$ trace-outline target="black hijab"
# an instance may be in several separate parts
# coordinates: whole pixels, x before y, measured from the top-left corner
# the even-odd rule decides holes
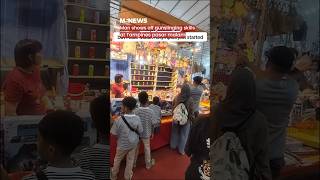
[[[186,103],[187,101],[191,96],[191,91],[190,86],[186,83],[184,83],[181,89],[181,91],[177,97],[177,104],[182,103]]]
[[[256,90],[254,77],[252,73],[248,69],[244,68],[240,68],[235,70],[232,74],[230,83],[227,89],[226,97],[217,107],[214,113],[215,120],[219,121],[218,126],[222,131],[229,130],[236,130],[240,127],[247,122],[247,121],[255,111],[256,107],[255,108],[256,102]]]

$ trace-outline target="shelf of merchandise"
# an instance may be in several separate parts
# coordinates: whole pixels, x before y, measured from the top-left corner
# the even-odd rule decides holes
[[[110,60],[107,59],[105,51],[108,49],[109,42],[107,38],[103,34],[109,33],[109,28],[110,26],[108,21],[106,21],[107,17],[106,10],[82,4],[75,2],[65,2],[65,22],[67,29],[66,36],[66,40],[68,43],[68,50],[69,54],[68,61],[69,77],[70,83],[81,83],[85,84],[89,83],[95,89],[106,89],[110,87],[108,82],[110,77],[105,76],[107,69],[109,69],[109,64]],[[88,45],[95,47],[95,58],[90,58],[87,48],[88,48]],[[96,29],[96,41],[91,41],[90,33],[86,32],[91,30],[89,29]],[[99,22],[95,22],[91,15],[97,13],[95,12],[100,12]],[[75,29],[82,28],[81,38],[77,39]],[[89,76],[88,70],[91,64],[94,68],[93,76]],[[80,46],[80,57],[75,57],[76,51],[75,46]],[[75,65],[79,66],[79,75],[73,75]],[[85,21],[81,20],[79,12],[81,12],[81,9],[85,11],[84,17]],[[106,81],[106,83],[97,83],[98,80],[102,82],[102,81]]]
[[[132,86],[139,88],[147,87],[149,88],[153,88],[154,92],[155,91],[159,89],[166,89],[173,88],[172,84],[169,83],[173,83],[173,78],[174,72],[166,71],[159,71],[159,69],[171,69],[171,68],[164,66],[158,66],[157,64],[149,65],[142,65],[131,62],[131,68],[129,68],[133,71],[144,71],[153,72],[156,74],[152,75],[135,74],[131,74],[131,77],[137,76],[150,77],[154,77],[154,79],[152,80],[130,80],[133,82],[153,82],[153,85],[136,85],[132,84]],[[139,67],[141,67],[144,69],[139,69]],[[163,78],[165,79],[160,79],[159,81],[159,78]],[[152,67],[152,71],[151,69],[150,67]],[[168,85],[163,85],[166,84]]]
[[[150,77],[154,77],[154,75],[150,75],[136,74],[131,74],[131,76],[143,76]]]
[[[172,74],[174,72],[164,71],[158,71],[158,73],[168,73]]]
[[[159,83],[172,83],[172,81],[156,81]]]
[[[142,71],[155,72],[155,70],[142,69],[132,68],[130,69],[133,70],[137,70]]]
[[[142,81],[149,82],[154,82],[154,80],[132,80],[130,81],[138,82]]]
[[[172,88],[174,86],[157,86],[157,88]]]
[[[138,87],[155,87],[152,85],[133,85],[131,86]]]

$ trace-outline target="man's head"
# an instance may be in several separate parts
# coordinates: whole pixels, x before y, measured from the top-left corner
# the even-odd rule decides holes
[[[115,83],[122,83],[122,81],[123,75],[119,74],[116,74],[115,77]]]
[[[200,85],[202,83],[203,77],[199,76],[195,76],[193,79],[194,86],[195,85]]]
[[[286,74],[286,73],[290,72],[291,68],[292,68],[295,57],[293,52],[291,49],[284,46],[276,46],[278,47],[273,47],[272,49],[268,51],[266,55],[268,59],[267,65],[266,68],[269,69],[270,69],[278,73]]]
[[[139,101],[141,105],[146,105],[148,102],[148,96],[147,92],[143,91],[139,93],[138,96]]]
[[[16,45],[14,50],[15,62],[17,67],[20,67],[24,69],[40,65],[42,61],[42,55],[41,53],[42,49],[42,45],[39,41],[30,39],[23,39],[25,40],[20,40]]]
[[[60,110],[47,114],[40,122],[38,129],[39,132],[38,137],[38,151],[41,158],[49,162],[53,162],[58,159],[69,158],[71,154],[75,149],[81,142],[83,137],[84,131],[84,124],[81,118],[77,115],[72,112]]]
[[[125,97],[122,101],[122,112],[126,113],[130,113],[131,112],[135,109],[137,102],[135,98],[131,97]]]
[[[99,133],[104,136],[108,134],[109,134],[110,127],[110,123],[107,122],[107,118],[109,117],[110,111],[109,112],[110,103],[109,96],[105,95],[103,95],[96,98],[91,102],[90,107],[90,113],[95,126]]]
[[[153,104],[156,105],[160,106],[160,98],[158,96],[154,96],[156,97],[153,97]]]

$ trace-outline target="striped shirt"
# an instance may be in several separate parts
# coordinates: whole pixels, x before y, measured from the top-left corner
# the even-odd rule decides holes
[[[110,131],[111,133],[112,134],[117,136],[117,149],[125,150],[129,150],[137,147],[132,145],[131,145],[128,138],[130,130],[129,128],[122,119],[122,117],[120,117],[115,121],[114,122]],[[143,128],[139,117],[134,114],[124,114],[125,118],[132,128],[136,129],[141,134],[143,130]]]
[[[80,167],[68,168],[58,168],[50,166],[49,166],[43,170],[43,172],[46,176],[48,180],[94,180],[96,179],[93,173],[88,170],[81,169]],[[35,173],[32,174],[24,177],[23,180],[38,180],[38,179]]]
[[[157,121],[157,122],[156,126],[160,126],[162,114],[161,116],[161,110],[160,106],[152,104],[148,106],[150,107],[149,108],[153,110],[154,112],[155,117]]]
[[[80,157],[79,161],[81,168],[89,170],[93,172],[97,180],[106,180],[109,178],[110,174],[110,161],[109,163],[110,155],[110,149],[109,145],[100,144],[96,144],[91,147],[85,148],[80,152]]]
[[[148,107],[140,107],[135,110],[135,114],[140,117],[143,129],[143,131],[140,135],[140,137],[145,139],[150,138],[151,135],[153,130],[153,126],[157,124],[157,119],[154,114],[153,110]]]

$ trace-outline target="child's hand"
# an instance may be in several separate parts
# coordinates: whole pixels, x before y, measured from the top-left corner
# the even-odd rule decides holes
[[[8,176],[8,174],[5,169],[4,169],[2,165],[1,164],[0,176],[1,178],[0,179],[3,180],[10,180]]]

